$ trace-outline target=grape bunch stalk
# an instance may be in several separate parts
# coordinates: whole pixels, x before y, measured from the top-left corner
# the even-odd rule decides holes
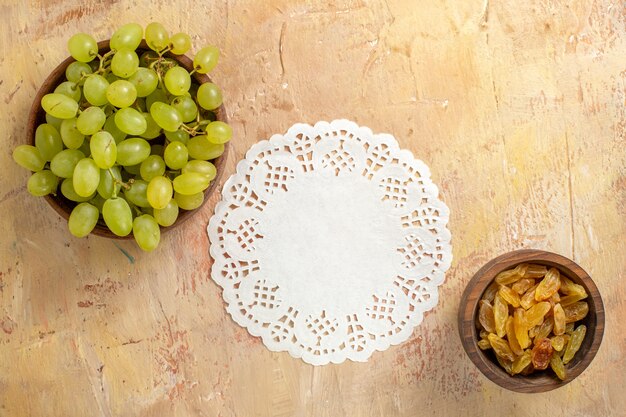
[[[27,189],[33,196],[60,195],[76,204],[68,219],[69,232],[80,238],[91,233],[98,223],[103,224],[118,237],[132,234],[139,247],[147,252],[156,249],[160,240],[160,227],[172,226],[179,215],[179,210],[193,210],[201,206],[204,200],[204,191],[216,176],[216,168],[211,161],[224,153],[224,144],[232,138],[232,129],[228,124],[216,120],[215,111],[222,105],[222,93],[218,86],[210,82],[199,84],[190,76],[195,72],[205,75],[217,65],[220,50],[213,46],[205,46],[194,55],[192,71],[188,71],[166,54],[183,55],[192,47],[190,36],[184,33],[170,35],[162,24],[153,21],[145,29],[137,23],[124,24],[110,38],[110,51],[100,54],[96,40],[86,33],[75,34],[68,40],[68,49],[75,62],[70,63],[65,72],[66,80],[41,99],[46,122],[39,125],[35,133],[35,145],[20,145],[13,150],[13,158],[21,166],[33,172],[27,183]],[[140,45],[144,37],[149,49],[143,50]]]

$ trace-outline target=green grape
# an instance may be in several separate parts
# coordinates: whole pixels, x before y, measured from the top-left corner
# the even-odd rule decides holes
[[[178,205],[174,199],[171,199],[169,203],[165,207],[161,209],[153,209],[153,215],[158,224],[165,227],[171,226],[175,222],[178,217],[179,210]]]
[[[86,157],[90,157],[91,155],[90,145],[89,140],[84,140],[83,144],[78,148],[79,151],[83,153]]]
[[[86,202],[82,202],[73,209],[68,220],[68,227],[71,234],[79,238],[87,236],[95,227],[99,218],[99,211],[97,207]]]
[[[205,133],[210,143],[217,144],[222,144],[228,142],[232,137],[232,128],[227,124],[221,121],[215,121],[208,124],[205,129]]]
[[[174,189],[177,193],[185,195],[190,195],[198,193],[204,191],[208,186],[210,182],[206,176],[202,174],[198,173],[191,172],[182,174],[174,178],[173,183]]]
[[[47,123],[53,126],[58,132],[60,129],[60,127],[63,120],[55,117],[47,113],[46,112],[45,118]]]
[[[151,155],[158,155],[162,157],[164,153],[164,146],[160,144],[155,144],[151,145]]]
[[[184,33],[179,32],[171,36],[169,40],[171,52],[176,55],[182,55],[189,51],[191,47],[191,40],[190,36]]]
[[[70,119],[66,119],[61,123],[60,134],[63,142],[66,147],[70,149],[76,149],[80,148],[84,141],[85,137],[77,128],[77,118],[72,118]]]
[[[65,81],[57,86],[53,92],[56,93],[63,94],[77,102],[79,102],[81,98],[81,90],[79,86],[75,83],[70,81]]]
[[[138,97],[146,97],[153,93],[156,89],[158,85],[158,78],[157,74],[154,70],[147,68],[139,67],[135,73],[128,78],[128,81],[132,83],[136,88]]]
[[[110,198],[114,195],[117,195],[121,187],[122,178],[119,166],[114,166],[109,169],[102,169],[100,173],[100,180],[98,186],[96,190],[98,194],[102,197],[106,199]]]
[[[173,132],[165,131],[165,135],[167,139],[171,142],[180,142],[186,145],[189,140],[189,133],[185,131],[181,130],[178,130]]]
[[[146,181],[135,179],[132,183],[129,188],[124,191],[124,195],[129,202],[139,207],[146,207],[150,206],[147,199],[147,188],[148,184]]]
[[[175,66],[177,67],[170,68],[166,73],[164,77],[164,82],[167,89],[172,95],[179,96],[188,92],[191,84],[191,78],[188,71],[180,66]]]
[[[165,172],[166,167],[164,161],[162,157],[158,155],[151,155],[143,161],[140,166],[140,174],[142,179],[146,181],[150,181],[153,177],[162,176]]]
[[[111,83],[107,89],[106,94],[107,100],[113,105],[119,108],[129,107],[134,102],[137,97],[137,92],[135,86],[131,82],[124,80],[118,80]]]
[[[146,107],[148,111],[150,111],[152,106],[155,102],[169,102],[168,96],[166,92],[159,88],[146,97]]]
[[[83,93],[87,101],[91,104],[95,106],[103,106],[108,102],[106,93],[109,86],[109,82],[102,76],[98,74],[92,74],[87,77],[84,83],[83,89]]]
[[[207,137],[204,135],[199,135],[201,136],[196,136],[190,139],[186,146],[187,146],[190,157],[194,159],[206,160],[210,160],[214,159],[218,157],[223,153],[224,149],[224,144],[214,144],[208,141]]]
[[[193,160],[186,163],[186,165],[182,169],[182,173],[198,173],[204,175],[211,182],[216,176],[217,171],[215,166],[211,162],[200,160]]]
[[[100,169],[91,158],[83,158],[77,163],[72,177],[74,189],[78,195],[85,197],[92,195],[96,191],[100,181]]]
[[[158,246],[160,239],[160,230],[159,226],[154,218],[148,214],[144,214],[135,218],[133,222],[133,235],[139,247],[143,250],[148,252],[153,250]]]
[[[120,130],[131,135],[141,135],[146,131],[147,125],[147,121],[140,112],[133,108],[127,108],[120,108],[115,114],[115,124]]]
[[[88,64],[93,72],[97,72],[99,70],[100,66],[100,59],[95,59],[91,61]]]
[[[88,64],[81,62],[74,62],[69,64],[65,72],[66,77],[68,81],[73,82],[80,85],[83,76],[86,76],[93,73],[92,68]]]
[[[139,59],[137,55],[134,51],[129,49],[124,48],[118,50],[114,55],[111,61],[111,71],[119,77],[123,78],[127,78],[133,75],[137,70],[139,66]]]
[[[169,105],[161,102],[155,102],[150,108],[150,113],[156,123],[162,128],[167,131],[176,131],[182,124],[182,119],[180,113],[176,109]]]
[[[98,46],[96,40],[90,35],[83,33],[77,33],[68,40],[68,50],[73,58],[80,62],[90,62],[98,55]]]
[[[104,112],[101,108],[96,106],[91,106],[82,111],[76,120],[76,129],[84,135],[88,136],[92,135],[101,130],[104,125],[106,121],[106,116]]]
[[[150,205],[151,206],[156,209],[161,209],[165,208],[172,198],[173,190],[171,181],[167,178],[163,176],[157,176],[152,178],[148,184],[147,191],[147,199]]]
[[[50,170],[57,176],[63,178],[72,178],[75,168],[79,161],[85,158],[84,153],[79,150],[73,149],[64,149],[53,157],[50,163]]]
[[[151,113],[143,112],[142,115],[145,118],[147,126],[145,132],[139,136],[149,140],[157,138],[161,135],[161,129],[156,123],[150,114]]]
[[[181,96],[173,99],[171,103],[172,107],[179,111],[183,122],[187,123],[193,121],[196,117],[198,113],[198,109],[196,105],[194,100],[188,96]]]
[[[104,130],[93,134],[89,143],[90,145],[90,152],[93,159],[97,166],[102,169],[106,169],[110,168],[115,164],[117,156],[117,147],[114,139],[112,135]]]
[[[42,170],[32,174],[27,183],[27,189],[30,194],[34,196],[44,196],[55,192],[58,184],[58,180],[57,176],[53,174],[50,170]]]
[[[63,150],[63,143],[60,135],[56,128],[52,125],[47,123],[43,123],[37,127],[35,134],[35,146],[45,161],[51,161],[56,154]]]
[[[130,166],[139,164],[147,158],[150,154],[150,145],[145,139],[137,138],[130,138],[120,142],[117,146],[117,163],[126,166]]]
[[[148,24],[145,31],[145,36],[146,42],[149,48],[157,52],[161,51],[167,47],[169,40],[169,36],[167,31],[162,24],[157,22],[153,22]]]
[[[15,162],[21,166],[29,170],[34,172],[41,171],[44,167],[46,160],[41,154],[39,150],[35,146],[29,145],[18,145],[13,151],[12,156]]]
[[[116,143],[117,144],[126,138],[127,134],[119,129],[116,124],[114,114],[109,116],[106,121],[104,127],[103,125],[103,130],[109,132],[113,137]]]
[[[147,111],[146,108],[146,99],[143,97],[138,97],[135,101],[132,107],[143,113]]]
[[[150,50],[145,52],[140,56],[140,66],[148,68],[151,64],[159,58],[159,54],[154,51]]]
[[[91,204],[98,208],[98,209],[101,214],[103,207],[103,206],[106,200],[101,196],[99,194],[95,194],[93,198],[87,201]]]
[[[78,110],[78,103],[71,98],[63,94],[57,93],[51,93],[43,96],[41,103],[42,107],[46,112],[59,119],[69,119],[75,117]]]
[[[203,108],[207,110],[213,110],[219,107],[222,103],[222,96],[221,89],[216,85],[212,83],[208,82],[204,83],[198,88],[197,95],[198,104]]]
[[[123,198],[117,197],[115,198],[108,199],[103,203],[102,212],[103,218],[107,226],[112,232],[118,236],[126,236],[132,231],[132,213],[129,205]]]
[[[186,147],[183,143],[179,142],[172,142],[165,148],[164,155],[164,159],[166,164],[170,169],[175,170],[179,170],[184,167],[188,160],[188,152]]]
[[[111,72],[109,72],[109,73],[105,75],[105,78],[109,84],[119,80],[121,79]]]
[[[60,189],[63,196],[65,196],[68,200],[76,202],[85,202],[91,199],[94,195],[87,197],[83,197],[78,195],[74,189],[73,185],[73,181],[71,178],[67,178],[62,181]]]
[[[193,62],[194,67],[199,74],[205,74],[211,71],[217,64],[219,57],[219,50],[214,46],[207,46],[198,51],[195,56]]]
[[[122,174],[127,173],[131,175],[133,177],[129,176],[128,179],[133,179],[137,176],[140,175],[140,168],[141,164],[136,164],[132,165],[124,166],[123,167],[124,170]]]
[[[193,210],[201,206],[204,201],[204,193],[200,192],[190,195],[186,195],[176,192],[174,195],[174,199],[180,208],[186,210]]]
[[[111,37],[110,44],[111,49],[118,50],[125,48],[132,50],[137,49],[143,37],[143,30],[142,26],[136,23],[128,23],[118,28]]]

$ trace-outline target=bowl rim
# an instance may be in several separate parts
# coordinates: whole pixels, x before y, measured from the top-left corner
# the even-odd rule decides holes
[[[533,249],[522,249],[505,253],[492,259],[476,272],[467,284],[460,301],[458,315],[458,330],[464,350],[476,367],[491,381],[502,387],[513,391],[525,393],[546,392],[566,385],[583,372],[591,362],[597,353],[603,337],[605,317],[604,306],[598,288],[587,272],[572,260],[564,256],[548,251]],[[587,333],[586,338],[591,338],[591,343],[580,359],[569,366],[566,379],[561,381],[543,374],[529,378],[519,375],[511,376],[477,347],[475,320],[479,301],[484,291],[498,273],[524,262],[529,262],[552,266],[585,287],[589,295],[588,299],[593,305],[592,311],[595,318],[593,333]]]
[[[53,69],[46,77],[35,95],[29,112],[26,135],[30,140],[29,144],[34,146],[36,130],[40,123],[45,123],[45,112],[40,104],[43,96],[53,91],[59,83],[58,81],[64,79],[67,66],[76,60],[69,55]],[[180,226],[201,210],[215,191],[222,176],[230,151],[230,141],[224,144],[224,151],[219,157],[210,161],[216,166],[216,176],[204,192],[204,199],[201,205],[193,210],[181,210],[175,223],[167,227],[160,226],[161,233],[165,233]],[[67,210],[68,203],[61,197],[46,195],[43,200],[58,214],[67,221],[71,212]],[[98,223],[90,234],[101,237],[120,240],[128,240],[133,239],[132,233],[125,236],[117,236],[107,228]],[[189,70],[194,67],[192,59],[185,55],[176,55],[168,52],[163,56],[176,60],[180,65]],[[214,111],[217,120],[228,123],[227,113],[224,104]],[[213,81],[208,75],[195,72],[191,75],[196,83],[200,84]],[[110,38],[98,42],[98,53],[110,51]],[[150,50],[143,38],[136,50]]]

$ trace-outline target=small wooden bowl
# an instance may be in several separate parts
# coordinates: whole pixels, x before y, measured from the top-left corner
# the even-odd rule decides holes
[[[462,345],[471,360],[485,376],[495,383],[509,390],[528,393],[545,392],[565,385],[574,379],[584,371],[596,355],[603,336],[605,315],[602,299],[596,286],[588,274],[578,265],[570,259],[554,253],[538,250],[519,250],[504,254],[490,261],[479,270],[469,282],[462,296],[458,314],[458,324]],[[533,263],[557,268],[563,275],[585,288],[589,296],[585,300],[589,305],[589,314],[580,322],[588,327],[580,349],[572,360],[566,367],[566,380],[560,381],[550,369],[536,372],[527,376],[519,375],[511,376],[498,364],[492,351],[482,351],[478,346],[479,335],[475,325],[481,296],[499,272],[513,268],[520,263]]]
[[[75,61],[72,57],[68,57],[51,72],[42,85],[35,97],[29,115],[27,133],[32,145],[35,145],[35,133],[38,125],[45,122],[45,112],[40,104],[43,96],[54,91],[57,86],[65,80],[65,72],[68,65]],[[204,192],[205,197],[201,207],[194,210],[180,210],[178,218],[172,226],[160,228],[162,232],[170,230],[180,226],[202,208],[210,196],[217,188],[218,183],[223,172],[231,144],[226,143],[222,155],[211,161],[218,171],[215,178]],[[64,219],[68,220],[72,210],[78,204],[67,199],[59,192],[56,196],[48,195],[44,197],[47,203]],[[95,228],[91,233],[98,236],[116,239],[133,239],[132,233],[127,236],[120,237],[111,232],[102,221],[99,221]],[[193,61],[186,56],[182,56],[166,53],[165,56],[174,60],[181,66],[189,71],[193,70]],[[225,107],[222,105],[214,111],[217,120],[228,122]],[[196,83],[200,84],[212,81],[207,75],[195,72],[192,76]],[[98,42],[99,53],[102,55],[110,50],[109,39]],[[149,49],[146,43],[143,41],[137,49],[138,55]],[[150,140],[150,144],[161,144],[165,141],[163,136]]]

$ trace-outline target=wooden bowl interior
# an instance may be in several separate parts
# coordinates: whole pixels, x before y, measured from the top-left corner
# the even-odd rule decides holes
[[[587,367],[596,354],[602,339],[604,328],[604,308],[598,289],[587,273],[579,266],[567,258],[553,253],[536,250],[522,250],[505,254],[491,261],[478,271],[469,283],[462,297],[459,312],[459,330],[463,346],[470,358],[483,374],[500,386],[517,392],[544,392],[560,387],[572,381]],[[570,363],[566,366],[567,376],[562,382],[549,370],[525,376],[521,375],[509,376],[497,362],[494,354],[491,350],[483,351],[478,347],[479,333],[475,325],[480,300],[485,290],[499,272],[513,268],[523,262],[539,264],[557,268],[565,276],[584,287],[590,296],[585,300],[589,305],[589,314],[579,323],[587,325],[587,332],[580,349]]]
[[[33,146],[35,142],[35,132],[38,125],[45,122],[45,112],[40,104],[43,96],[52,92],[61,82],[65,81],[65,71],[68,65],[75,61],[72,57],[68,57],[51,72],[42,85],[34,99],[29,115],[27,134]],[[231,144],[226,143],[222,155],[211,161],[216,166],[217,172],[215,178],[204,192],[205,197],[201,206],[194,210],[180,210],[178,218],[172,226],[160,228],[162,233],[180,226],[204,206],[208,200],[208,198],[216,189],[224,169]],[[67,199],[59,192],[56,196],[50,195],[44,197],[47,203],[64,219],[68,220],[72,210],[77,204]],[[103,222],[99,222],[91,233],[98,236],[117,239],[132,239],[132,234],[122,237],[116,235],[109,230]],[[167,53],[166,57],[176,60],[178,64],[189,71],[193,70],[193,62],[190,58]],[[223,105],[214,111],[217,120],[228,122],[226,111]],[[200,84],[212,81],[207,75],[195,72],[192,76],[196,83]],[[110,51],[109,39],[98,43],[100,54]],[[150,49],[143,40],[137,50],[139,54]],[[148,142],[151,144],[163,144],[165,139],[163,135]]]

